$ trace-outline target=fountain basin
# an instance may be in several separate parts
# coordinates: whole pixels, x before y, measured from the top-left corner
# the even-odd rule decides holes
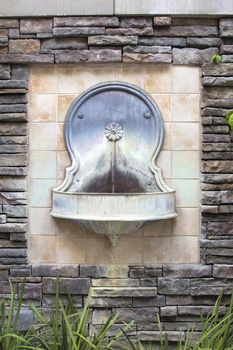
[[[167,192],[128,193],[75,193],[69,192],[53,191],[53,204],[51,213],[52,217],[74,220],[89,230],[99,234],[103,234],[108,237],[112,245],[116,244],[121,235],[137,231],[146,222],[176,217],[175,208],[175,191]]]

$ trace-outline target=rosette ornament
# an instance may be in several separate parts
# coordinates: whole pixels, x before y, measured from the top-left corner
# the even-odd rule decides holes
[[[109,141],[113,142],[117,141],[122,138],[123,134],[123,128],[120,123],[116,122],[111,122],[107,124],[105,128],[105,135]]]

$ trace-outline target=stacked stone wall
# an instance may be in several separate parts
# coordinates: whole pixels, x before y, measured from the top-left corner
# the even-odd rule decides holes
[[[164,329],[168,331],[170,339],[177,340],[181,328],[183,337],[188,326],[198,319],[200,313],[208,313],[217,296],[224,287],[227,301],[233,285],[233,147],[229,128],[225,120],[226,113],[233,109],[233,18],[186,18],[148,17],[63,17],[32,19],[0,19],[0,265],[0,297],[9,298],[10,289],[9,279],[19,287],[24,277],[26,278],[25,304],[32,300],[38,306],[49,307],[54,291],[56,275],[60,275],[62,290],[68,287],[75,296],[77,304],[81,307],[90,287],[93,286],[93,305],[92,323],[94,327],[115,309],[120,311],[120,319],[126,321],[135,320],[135,329],[142,340],[158,340],[158,331],[155,324],[155,314],[159,311]],[[202,214],[201,218],[202,224],[200,247],[202,265],[100,266],[47,266],[43,265],[31,266],[27,260],[27,187],[26,180],[28,159],[27,152],[27,112],[28,66],[34,64],[85,63],[101,62],[168,63],[188,65],[200,65],[202,69],[202,100],[201,105],[202,127]],[[212,55],[222,54],[222,64],[211,64]],[[24,323],[31,323],[31,313],[25,305]]]

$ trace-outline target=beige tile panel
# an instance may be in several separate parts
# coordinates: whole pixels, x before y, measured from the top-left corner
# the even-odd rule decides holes
[[[122,236],[118,242],[117,246],[115,248],[115,263],[118,264],[138,264],[142,263],[142,241],[143,237],[136,237],[133,233],[132,235],[128,235]]]
[[[78,95],[59,95],[58,98],[58,109],[57,114],[58,112],[58,119],[57,117],[58,122],[64,122],[67,112],[71,104]]]
[[[199,179],[200,173],[200,156],[199,151],[173,151],[172,154],[172,170],[171,172],[172,178],[182,178]]]
[[[194,95],[188,94],[190,95],[173,95],[172,98],[172,119],[173,121],[184,122],[199,122],[200,120],[200,95],[198,94]]]
[[[177,217],[173,219],[172,224],[172,234],[173,236],[177,235],[188,236],[199,236],[200,224],[200,212],[199,208],[178,208],[176,209],[177,215]]]
[[[57,150],[62,151],[66,150],[65,142],[64,137],[64,125],[63,123],[59,124],[61,123],[57,124]]]
[[[197,207],[199,206],[200,198],[200,185],[199,180],[181,179],[172,179],[172,187],[176,192],[176,206],[179,207]]]
[[[191,236],[175,236],[173,237],[145,237],[144,242],[143,249],[143,263],[199,263],[199,238]]]
[[[171,153],[172,155],[171,151],[161,151],[156,161],[156,165],[161,168],[162,172],[164,178],[171,178]]]
[[[144,234],[145,237],[154,236],[162,236],[162,237],[166,236],[170,236],[172,231],[172,221],[170,220],[157,220],[159,221],[154,221],[146,223],[143,228]]]
[[[162,115],[163,120],[166,122],[171,120],[171,114],[172,104],[171,106],[172,95],[160,95],[152,94],[151,96],[159,108],[160,111]]]
[[[29,93],[40,93],[44,94],[49,93],[55,93],[57,92],[58,84],[58,78],[55,65],[45,66],[42,65],[38,66],[33,66],[30,71],[29,88]]]
[[[30,149],[31,151],[38,150],[45,150],[47,151],[52,150],[56,150],[57,146],[57,124],[55,123],[32,123],[30,124],[29,125],[29,143]]]
[[[93,86],[94,85],[108,81],[113,81],[114,79],[114,75],[113,66],[111,65],[100,65],[98,66],[86,66],[86,72],[85,87],[86,89]]]
[[[56,111],[57,99],[56,95],[50,94],[29,94],[28,113],[30,123],[31,122],[55,122],[56,120]]]
[[[143,88],[144,83],[143,82],[143,66],[141,65],[133,65],[129,64],[131,65],[115,65],[114,68],[114,80],[126,82],[137,86]]]
[[[55,235],[56,233],[56,227],[55,220],[50,214],[51,209],[49,208],[38,208],[31,207],[29,213],[29,227],[30,235]]]
[[[86,258],[86,262],[90,264],[113,264],[114,262],[114,249],[110,244],[109,240],[107,238],[100,235],[97,237],[91,237],[87,234],[87,247]]]
[[[58,236],[57,239],[57,263],[67,263],[76,264],[85,263],[86,253],[86,237],[82,237],[75,235],[70,235],[68,236]]]
[[[56,185],[56,180],[54,179],[33,179],[29,181],[29,202],[30,206],[35,207],[51,207],[52,190]]]
[[[199,150],[200,148],[200,128],[199,123],[172,123],[171,128],[172,151],[173,150]]]
[[[171,93],[171,66],[169,65],[155,65],[151,66],[147,65],[149,66],[145,66],[145,71],[144,86],[146,91],[153,94],[167,94]]]
[[[85,70],[83,66],[62,66],[58,67],[58,91],[59,93],[74,94],[80,93],[84,91],[85,89]]]
[[[57,178],[56,177],[56,151],[31,151],[29,157],[29,174],[30,178],[47,179]]]
[[[82,237],[86,236],[86,230],[75,221],[71,220],[59,219],[58,218],[56,219],[57,233],[59,235],[65,235],[63,236],[69,235],[73,235],[82,236]]]
[[[30,246],[29,254],[29,258],[31,263],[55,263],[56,261],[56,236],[41,236],[37,235],[39,236],[30,236],[29,244]]]
[[[70,159],[68,153],[65,151],[58,151],[57,154],[57,179],[61,180],[64,179],[66,169],[70,164]]]
[[[172,81],[173,89],[173,93],[195,93],[199,94],[200,92],[200,71],[199,67],[195,67],[189,66],[179,65],[181,66],[173,66],[173,77]]]

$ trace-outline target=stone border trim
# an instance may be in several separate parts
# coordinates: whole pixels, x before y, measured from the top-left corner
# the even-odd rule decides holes
[[[191,16],[196,15],[203,16],[229,16],[233,14],[233,0],[189,0],[187,3],[187,0],[134,0],[80,0],[76,1],[70,0],[55,0],[51,1],[47,0],[0,0],[0,9],[1,7],[0,17],[19,17],[66,16],[72,16],[77,15],[81,16],[90,15],[157,15],[175,15],[180,16],[184,15]]]

